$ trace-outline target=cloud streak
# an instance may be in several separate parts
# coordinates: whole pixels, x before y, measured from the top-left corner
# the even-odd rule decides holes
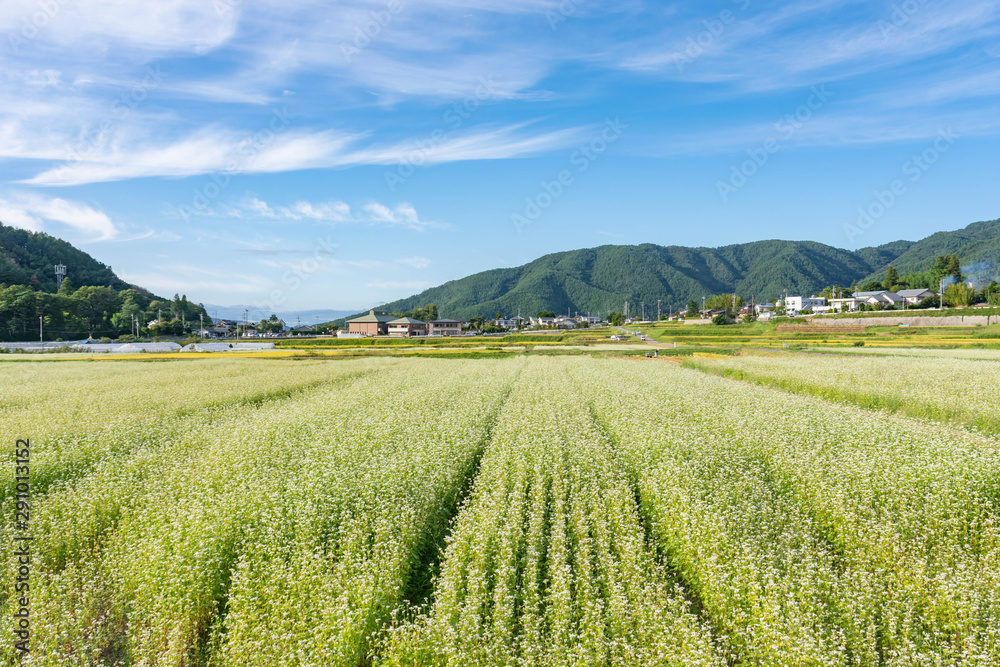
[[[13,193],[5,197],[0,197],[0,222],[32,231],[56,231],[59,225],[64,225],[84,235],[88,241],[109,241],[119,236],[120,229],[106,214],[86,204],[66,199],[45,197],[32,193]],[[52,223],[58,223],[54,228]]]

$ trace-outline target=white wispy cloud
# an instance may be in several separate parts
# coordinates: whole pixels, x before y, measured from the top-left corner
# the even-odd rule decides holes
[[[104,241],[114,239],[119,235],[120,230],[107,214],[83,203],[65,199],[40,196],[34,193],[16,192],[0,198],[0,220],[6,224],[34,231],[58,231],[58,225],[65,225],[82,234],[90,241]]]
[[[232,3],[236,11],[222,12],[216,10],[217,3],[200,0],[163,0],[147,3],[136,3],[131,0],[51,0],[47,2],[36,0],[5,0],[0,6],[0,32],[14,36],[28,43],[38,42],[80,46],[87,45],[100,46],[104,49],[123,48],[162,51],[203,51],[220,45],[233,36],[239,15],[240,0]]]
[[[223,172],[231,174],[270,173],[320,168],[401,164],[413,159],[415,145],[411,142],[356,147],[364,136],[333,131],[279,130],[275,133],[266,126],[260,130],[244,134],[218,127],[209,127],[175,141],[155,143],[151,140],[126,134],[109,140],[88,144],[86,153],[75,159],[65,161],[24,181],[33,186],[64,186],[156,176],[179,177]],[[419,153],[422,164],[433,164],[464,160],[485,160],[521,157],[571,145],[585,135],[583,128],[530,132],[525,123],[505,127],[473,130],[450,137]],[[58,149],[40,152],[36,145],[30,157],[58,154]],[[28,156],[24,151],[15,150],[13,156]],[[11,142],[19,147],[28,145],[24,142]],[[4,146],[0,143],[0,156],[4,155]],[[0,138],[5,133],[0,125]]]
[[[819,2],[792,2],[776,8],[747,4],[746,9],[731,8],[732,21],[720,23],[716,11],[672,26],[658,36],[656,44],[638,52],[625,48],[618,64],[625,69],[647,72],[682,81],[731,84],[734,93],[792,88],[814,83],[849,78],[909,63],[982,40],[991,40],[1000,35],[1000,6],[988,0],[978,0],[957,5],[921,4],[916,11],[903,12],[897,3],[874,3],[863,6],[865,11],[856,11],[860,4],[852,0],[827,0]],[[835,9],[852,18],[838,23],[828,20]],[[717,33],[711,34],[706,25],[715,21]],[[903,86],[913,81],[900,81],[896,84]]]
[[[284,221],[308,221],[338,224],[343,223],[354,223],[403,227],[418,231],[423,231],[430,228],[441,228],[445,225],[423,219],[412,205],[404,202],[391,207],[378,202],[369,202],[356,209],[343,201],[335,200],[323,202],[299,201],[287,206],[273,206],[258,198],[253,197],[240,205],[227,209],[227,216],[249,219]],[[219,215],[213,211],[205,211],[209,215]]]

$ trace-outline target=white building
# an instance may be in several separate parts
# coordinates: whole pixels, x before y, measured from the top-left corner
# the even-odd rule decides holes
[[[861,304],[866,302],[864,298],[849,297],[845,298],[830,299],[831,306],[834,312],[852,312],[857,310]]]
[[[523,328],[527,320],[518,315],[512,318],[500,318],[493,321],[495,327],[510,330]]]
[[[816,307],[826,306],[827,302],[825,298],[817,297],[790,296],[785,299],[785,307],[786,313],[793,316],[804,310],[812,310]]]

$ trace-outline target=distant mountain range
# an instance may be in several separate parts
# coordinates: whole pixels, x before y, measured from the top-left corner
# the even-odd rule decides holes
[[[901,241],[850,251],[818,243],[770,240],[712,248],[694,248],[648,244],[632,246],[610,245],[551,254],[519,267],[488,270],[376,307],[389,312],[404,312],[435,302],[443,318],[492,317],[495,313],[532,315],[540,311],[602,314],[621,309],[627,300],[634,314],[645,304],[647,314],[654,313],[658,299],[663,309],[684,307],[690,298],[733,292],[760,300],[774,298],[787,289],[790,294],[812,294],[837,283],[842,286],[882,279],[891,263],[901,275],[928,270],[937,256],[954,254],[980,276],[1000,277],[1000,220],[978,222],[956,231],[936,233],[920,241]],[[57,288],[53,265],[64,263],[73,286],[111,286],[119,290],[131,287],[147,292],[118,278],[109,267],[66,242],[43,233],[30,232],[0,224],[0,284],[24,284],[52,293]],[[348,319],[355,315],[343,310],[319,309],[275,313],[291,325]],[[241,319],[247,308],[256,321],[271,314],[245,305],[222,306],[205,305],[211,318]]]
[[[746,298],[761,300],[777,297],[787,289],[789,294],[812,294],[835,284],[843,286],[882,279],[891,263],[901,275],[928,270],[938,255],[957,254],[963,264],[978,262],[1000,268],[1000,220],[975,223],[958,231],[937,233],[920,241],[901,241],[850,251],[814,242],[770,240],[712,248],[694,248],[648,244],[632,246],[610,245],[551,254],[519,267],[490,270],[439,285],[412,296],[379,306],[380,311],[403,312],[434,302],[442,317],[467,318],[474,316],[492,317],[495,313],[532,315],[540,311],[602,314],[621,309],[626,300],[635,314],[644,302],[647,314],[654,313],[659,299],[662,309],[684,307],[691,298],[700,300],[702,296],[734,292]]]
[[[274,314],[291,326],[297,326],[300,320],[302,325],[330,322],[350,315],[353,311],[321,309],[296,311],[269,311],[261,310],[259,306],[247,305],[239,305],[225,306],[213,304],[205,304],[205,309],[213,319],[243,320],[245,310],[249,312],[248,318],[255,322]]]

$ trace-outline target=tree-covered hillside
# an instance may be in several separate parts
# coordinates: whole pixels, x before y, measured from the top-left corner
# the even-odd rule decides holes
[[[876,267],[850,252],[815,243],[771,240],[716,248],[667,247],[650,244],[635,246],[606,246],[547,255],[524,266],[487,271],[426,290],[420,294],[380,307],[391,312],[407,311],[426,303],[435,303],[445,317],[491,316],[497,312],[533,314],[541,310],[602,314],[621,309],[627,299],[632,312],[639,312],[644,302],[647,314],[655,313],[658,299],[663,310],[683,308],[690,299],[729,291],[760,299],[775,297],[786,288],[791,292],[809,292],[834,284],[845,285],[873,271]]]
[[[0,284],[13,285],[29,285],[45,292],[54,293],[57,289],[54,266],[61,263],[67,267],[67,275],[75,285],[101,286],[112,287],[118,290],[127,289],[130,285],[116,276],[110,268],[67,242],[44,233],[37,233],[3,225],[0,221]]]
[[[70,340],[88,337],[119,337],[134,335],[183,335],[202,323],[210,324],[211,320],[202,305],[189,302],[185,295],[175,295],[172,300],[162,299],[137,286],[132,286],[117,277],[110,268],[68,243],[43,233],[34,233],[0,224],[0,340]],[[67,266],[66,278],[57,292],[54,267],[57,263]]]
[[[812,242],[770,240],[712,248],[693,248],[647,244],[635,246],[606,246],[551,254],[519,267],[485,271],[429,289],[416,295],[378,307],[389,312],[406,312],[431,302],[437,305],[443,317],[492,317],[495,313],[532,315],[540,311],[603,314],[621,309],[627,299],[634,314],[645,304],[647,315],[654,314],[659,299],[662,310],[683,308],[691,298],[699,302],[702,296],[734,292],[746,299],[766,300],[776,298],[787,290],[789,294],[814,294],[827,287],[882,279],[890,263],[902,274],[927,270],[939,255],[957,254],[963,263],[1000,258],[1000,221],[976,223],[959,231],[939,233],[918,242],[902,241],[851,251]]]
[[[996,220],[977,222],[957,231],[936,233],[916,243],[911,243],[890,262],[901,275],[913,272],[925,271],[933,265],[937,256],[958,255],[963,267],[984,262],[993,265],[1000,266],[1000,219]],[[884,276],[884,267],[865,278],[876,280]]]

